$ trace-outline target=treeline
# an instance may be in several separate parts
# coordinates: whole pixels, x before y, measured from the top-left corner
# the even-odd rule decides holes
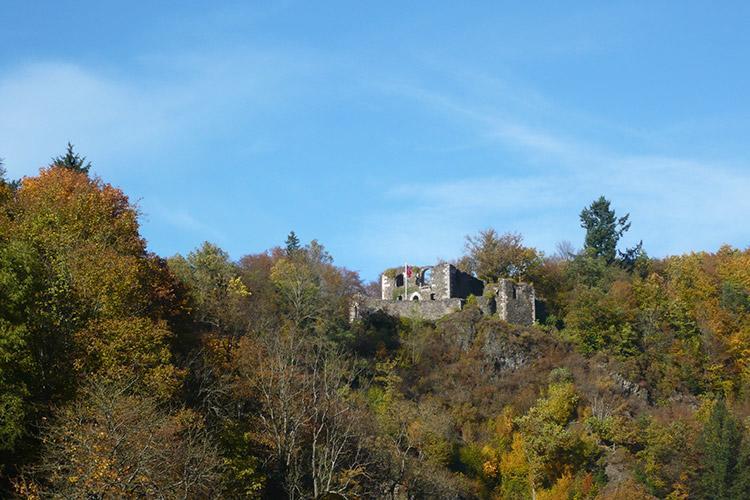
[[[551,256],[524,245],[521,235],[487,230],[467,238],[466,253],[455,264],[487,281],[504,277],[533,282],[544,303],[539,324],[525,329],[485,316],[472,305],[433,324],[376,314],[351,325],[348,320],[350,298],[357,293],[377,293],[377,284],[364,285],[357,274],[339,266],[319,242],[302,243],[293,232],[281,246],[234,261],[220,248],[207,242],[187,255],[164,258],[149,253],[138,229],[138,210],[122,192],[89,173],[91,165],[71,147],[35,176],[13,182],[0,176],[0,496],[84,498],[280,498],[750,498],[750,252],[724,247],[717,252],[651,259],[641,245],[619,250],[619,240],[630,227],[629,216],[618,217],[605,198],[596,200],[579,214],[586,235],[581,251],[565,243]]]

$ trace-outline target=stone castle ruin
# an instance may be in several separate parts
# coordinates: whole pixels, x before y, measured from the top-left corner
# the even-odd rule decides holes
[[[355,320],[375,311],[382,311],[391,315],[436,320],[450,313],[461,310],[469,300],[475,301],[485,315],[496,315],[508,322],[524,325],[531,325],[535,319],[535,295],[533,284],[519,283],[509,279],[502,279],[496,283],[487,283],[467,273],[461,271],[451,264],[443,263],[432,266],[409,268],[409,273],[403,268],[388,269],[381,276],[381,298],[367,297],[358,297],[354,299],[351,312],[351,319]]]

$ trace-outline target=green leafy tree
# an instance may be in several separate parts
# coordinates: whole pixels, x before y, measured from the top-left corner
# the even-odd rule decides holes
[[[540,265],[542,261],[541,257],[535,249],[523,245],[523,237],[517,233],[507,233],[499,235],[494,229],[490,228],[479,232],[476,236],[466,236],[466,254],[460,267],[464,267],[467,271],[472,272],[479,278],[490,282],[494,282],[501,278],[523,278],[528,276],[531,271]]]
[[[102,376],[128,372],[138,380],[139,388],[172,396],[177,384],[170,349],[172,335],[154,306],[154,297],[168,297],[171,291],[153,275],[153,263],[138,232],[137,210],[120,190],[72,169],[51,167],[41,171],[38,177],[26,177],[6,206],[13,216],[0,222],[0,381],[3,445],[24,439],[23,446],[15,445],[16,450],[28,450],[23,457],[16,455],[12,462],[17,466],[35,453],[35,429],[42,418],[48,416],[52,408],[72,400],[81,382]],[[18,428],[20,422],[25,426],[21,434]]]
[[[714,403],[709,416],[700,435],[698,448],[702,453],[701,468],[698,479],[698,490],[701,498],[722,499],[736,498],[731,494],[733,484],[738,475],[742,471],[738,470],[738,460],[742,436],[742,429],[740,424],[728,409],[722,398]]]
[[[186,259],[179,255],[168,259],[170,270],[187,286],[194,305],[194,319],[201,325],[202,329],[216,332],[229,342],[228,348],[232,347],[234,343],[247,329],[248,319],[245,312],[249,291],[242,281],[238,267],[231,261],[228,254],[219,247],[205,241],[200,248],[189,253]]]
[[[319,317],[321,292],[320,279],[307,262],[294,259],[280,259],[271,270],[271,280],[275,284],[282,301],[284,310],[295,325],[299,327]]]
[[[6,178],[7,172],[4,166],[2,157],[0,160],[0,206],[9,200],[13,192],[17,190],[20,184],[20,180],[15,180],[11,181]]]
[[[586,228],[585,248],[591,250],[595,256],[604,258],[607,263],[613,263],[617,256],[617,244],[622,235],[630,229],[629,214],[618,218],[614,210],[610,208],[610,201],[602,196],[580,212],[581,227]]]
[[[25,321],[26,312],[40,286],[38,265],[33,253],[25,246],[16,242],[4,243],[0,239],[0,450],[12,450],[17,441],[24,435],[26,422],[32,409],[28,399],[35,383],[35,374],[39,367],[35,362],[31,350],[30,333]]]
[[[729,493],[731,498],[742,499],[750,498],[750,439],[746,429],[740,448],[735,471],[735,476]]]
[[[568,423],[575,418],[577,406],[580,398],[573,384],[567,381],[551,383],[547,390],[547,396],[538,400],[525,416],[518,418],[516,422],[524,438],[527,458],[529,466],[529,477],[533,488],[550,485],[565,472],[566,467],[578,468],[592,464],[598,457],[599,449],[583,435],[569,427]],[[562,372],[554,372],[558,379],[568,375]]]
[[[82,157],[74,151],[74,146],[68,141],[65,154],[52,159],[51,166],[70,169],[76,172],[80,172],[86,174],[88,174],[91,167],[91,163],[86,161],[86,157]]]

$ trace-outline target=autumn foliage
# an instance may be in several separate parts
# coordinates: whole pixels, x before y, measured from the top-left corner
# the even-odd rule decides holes
[[[647,256],[642,246],[619,250],[619,237],[638,222],[616,215],[604,197],[583,209],[580,218],[587,235],[580,250],[564,244],[555,256],[524,245],[521,235],[488,229],[467,238],[466,253],[455,264],[484,278],[509,277],[533,282],[541,300],[537,324],[522,328],[485,315],[470,300],[462,310],[432,323],[375,313],[351,324],[348,315],[351,296],[377,288],[363,285],[357,274],[339,266],[318,240],[303,242],[292,232],[284,245],[236,259],[208,241],[189,253],[164,259],[148,252],[138,226],[139,211],[123,192],[94,176],[70,147],[65,158],[18,183],[0,180],[0,496],[39,498],[429,498],[546,499],[749,498],[750,486],[750,251],[728,247],[659,259]]]

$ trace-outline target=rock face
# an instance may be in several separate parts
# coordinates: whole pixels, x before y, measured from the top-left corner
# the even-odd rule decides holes
[[[433,266],[398,268],[388,270],[381,275],[381,299],[360,296],[354,298],[349,318],[353,321],[371,312],[379,310],[391,315],[425,319],[434,321],[448,314],[462,309],[468,300],[474,300],[486,316],[496,315],[507,322],[524,325],[531,325],[536,318],[534,285],[503,279],[496,283],[488,284],[458,269],[450,264],[444,263]]]

